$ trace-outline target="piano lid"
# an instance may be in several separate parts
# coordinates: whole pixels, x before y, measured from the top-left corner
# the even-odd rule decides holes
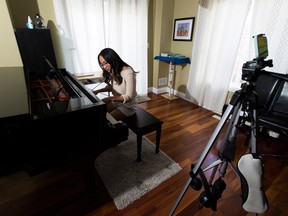
[[[36,76],[30,78],[30,92],[31,108],[31,112],[33,119],[37,119],[53,115],[55,115],[67,112],[71,112],[87,108],[101,105],[105,105],[92,91],[84,86],[81,82],[77,81],[73,75],[65,70],[66,69],[57,70],[57,73],[52,72],[44,79]]]

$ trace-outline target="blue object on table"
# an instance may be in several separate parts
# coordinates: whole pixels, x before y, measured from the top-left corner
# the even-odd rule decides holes
[[[175,91],[171,88],[173,88],[174,82],[174,71],[175,65],[191,64],[190,63],[190,59],[189,57],[181,56],[174,56],[176,57],[168,56],[169,57],[161,56],[155,56],[154,59],[162,61],[169,62],[169,76],[168,82],[169,92],[168,97],[165,93],[163,96],[164,97],[172,100],[177,98],[176,96],[172,96],[172,90]]]
[[[190,58],[188,57],[169,57],[159,56],[155,56],[154,59],[164,61],[170,62],[174,65],[185,64],[189,63],[188,64],[192,63],[190,61]]]

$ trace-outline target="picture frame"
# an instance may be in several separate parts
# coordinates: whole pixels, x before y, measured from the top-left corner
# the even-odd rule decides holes
[[[182,18],[176,19],[175,18],[174,23],[173,40],[176,41],[192,41],[193,31],[194,24],[195,18],[196,17],[188,17],[186,18]]]

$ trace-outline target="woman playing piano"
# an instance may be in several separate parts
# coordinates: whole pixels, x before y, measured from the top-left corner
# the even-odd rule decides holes
[[[101,100],[107,104],[107,110],[117,121],[122,120],[127,117],[133,115],[135,112],[135,107],[138,102],[137,100],[136,83],[136,73],[132,67],[122,60],[120,56],[111,48],[104,48],[98,55],[98,61],[101,68],[102,68],[104,81],[104,82],[108,83],[106,87],[93,91],[95,95],[101,92],[112,92],[112,96],[106,97]]]

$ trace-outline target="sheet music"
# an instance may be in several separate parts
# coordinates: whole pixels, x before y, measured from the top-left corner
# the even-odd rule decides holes
[[[99,83],[88,84],[84,86],[86,87],[90,90],[92,91],[95,90],[99,89],[104,88],[107,84],[103,82]],[[96,95],[99,99],[102,99],[109,96],[108,92],[101,92]]]

